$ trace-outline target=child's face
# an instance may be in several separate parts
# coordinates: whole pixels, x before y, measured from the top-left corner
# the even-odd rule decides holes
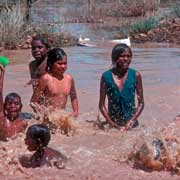
[[[32,55],[36,60],[40,60],[44,58],[45,58],[45,57],[47,54],[48,50],[45,45],[46,44],[44,44],[39,40],[33,40],[31,46],[32,44]]]
[[[21,112],[22,105],[20,100],[17,96],[17,98],[12,98],[8,99],[5,103],[5,108],[4,106],[6,115],[7,116],[9,120],[14,120],[18,118],[19,117],[19,113]]]
[[[26,136],[25,141],[26,146],[27,144],[27,149],[30,151],[37,151],[39,147],[30,137]]]
[[[124,69],[128,69],[129,66],[131,62],[132,56],[131,51],[130,53],[129,49],[126,49],[119,57],[116,62],[117,66],[117,68]]]
[[[62,60],[59,60],[54,63],[52,67],[52,72],[56,74],[62,74],[66,71],[67,67],[67,58],[65,55]]]

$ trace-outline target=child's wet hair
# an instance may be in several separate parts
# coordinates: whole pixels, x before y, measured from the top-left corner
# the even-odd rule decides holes
[[[34,36],[32,39],[31,43],[32,45],[33,41],[39,41],[46,46],[47,49],[50,49],[51,47],[49,42],[48,37],[42,37],[44,36],[36,35],[38,36]]]
[[[123,43],[118,43],[120,44],[115,45],[113,49],[112,50],[111,56],[112,62],[116,62],[120,56],[124,51],[128,49],[130,52],[132,57],[132,50],[131,49],[128,45]]]
[[[7,101],[12,100],[19,99],[20,104],[22,107],[22,103],[20,95],[14,92],[13,92],[11,93],[10,93],[6,95],[4,105],[6,105]]]
[[[27,131],[26,134],[26,136],[33,140],[35,143],[41,147],[46,147],[48,144],[50,140],[50,133],[49,129],[46,125],[42,124],[35,124],[31,126],[30,126]]]
[[[51,70],[52,67],[54,63],[60,60],[63,60],[64,57],[67,57],[67,55],[63,49],[59,48],[54,48],[50,50],[48,54],[47,65],[47,69],[46,67],[47,70]]]

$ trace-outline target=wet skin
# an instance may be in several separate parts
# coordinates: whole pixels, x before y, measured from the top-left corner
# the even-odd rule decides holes
[[[76,91],[74,83],[72,76],[68,74],[64,74],[67,68],[67,58],[65,55],[64,58],[55,62],[52,66],[50,70],[50,73],[46,73],[40,78],[39,83],[33,94],[31,101],[31,102],[36,103],[37,103],[39,95],[43,92],[45,96],[46,103],[44,104],[47,106],[51,106],[55,108],[65,109],[68,97],[69,96],[70,96],[73,110],[73,115],[77,117],[78,108],[78,104],[77,100]]]
[[[24,131],[27,126],[27,122],[19,118],[19,115],[21,111],[22,105],[19,98],[15,98],[11,99],[8,99],[5,103],[4,108],[5,106],[5,114],[4,119],[1,123],[1,131],[2,131],[1,135],[1,139],[4,140],[8,138],[12,137],[19,133]]]
[[[31,77],[31,81],[27,84],[31,84],[33,85],[33,89],[37,86],[38,80],[41,76],[43,74],[46,72],[46,63],[45,58],[46,60],[47,53],[49,49],[47,48],[45,44],[44,44],[39,40],[33,40],[31,46],[32,44],[32,56],[36,59],[32,61],[29,64],[29,68]]]
[[[105,102],[107,94],[107,88],[106,84],[103,79],[101,77],[100,90],[99,109],[107,121],[108,122],[114,127],[120,130],[126,130],[131,129],[134,123],[137,119],[141,113],[144,107],[143,89],[142,85],[142,81],[141,74],[138,72],[136,72],[136,90],[138,105],[134,114],[131,119],[130,118],[125,126],[126,127],[121,127],[113,121],[108,112],[108,108],[106,107]],[[119,55],[119,56],[117,60],[113,62],[114,67],[111,69],[112,73],[113,79],[119,90],[121,91],[124,85],[127,78],[129,65],[130,65],[132,57],[132,54],[131,49],[127,48]]]
[[[32,151],[36,151],[32,156],[30,160],[30,167],[39,167],[45,165],[51,166],[51,160],[52,160],[57,163],[59,162],[61,165],[62,161],[67,159],[59,152],[53,149],[48,147],[44,147],[40,146],[41,145],[34,142],[36,141],[30,138],[31,137],[26,136],[25,141],[26,146],[27,144],[27,149],[32,152]]]

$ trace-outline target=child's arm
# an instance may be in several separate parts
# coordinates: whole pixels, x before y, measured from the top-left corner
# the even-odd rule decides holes
[[[125,129],[127,130],[131,128],[132,128],[132,127],[134,123],[140,115],[142,112],[144,108],[144,102],[143,91],[142,80],[141,75],[138,71],[136,74],[136,80],[137,78],[136,85],[136,89],[138,104],[135,114],[133,116],[126,125]]]
[[[4,111],[3,96],[3,88],[4,76],[5,70],[3,66],[1,64],[0,67],[0,114],[2,114],[1,117],[3,115],[4,117]]]
[[[70,97],[73,111],[72,116],[77,117],[78,115],[78,102],[76,90],[74,81],[72,78],[72,83],[70,93]]]
[[[103,78],[101,78],[100,89],[100,94],[99,105],[99,109],[106,120],[114,127],[118,129],[122,129],[119,125],[112,121],[112,120],[108,113],[107,109],[105,105],[105,102],[107,91],[106,83],[104,82]]]
[[[46,87],[47,83],[47,81],[46,74],[40,77],[42,78],[39,79],[37,87],[34,89],[33,94],[31,98],[30,104],[33,109],[36,113],[38,111],[40,110],[35,108],[37,107],[38,109],[39,107],[38,101],[40,96],[44,91]]]
[[[0,67],[0,140],[4,140],[5,133],[4,130],[4,121],[5,119],[4,114],[4,110],[3,95],[3,88],[4,76],[5,70],[3,66],[1,64]]]
[[[29,67],[30,77],[33,78],[34,78],[33,75],[33,66],[35,66],[34,63],[34,61],[32,61],[29,63]]]

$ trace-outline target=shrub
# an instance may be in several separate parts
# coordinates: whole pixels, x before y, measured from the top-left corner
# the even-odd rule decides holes
[[[150,30],[158,26],[159,18],[155,17],[151,17],[147,19],[146,19],[143,21],[134,23],[132,26],[132,32],[135,33],[146,33]]]
[[[2,9],[2,11],[0,13],[0,40],[7,48],[11,48],[16,47],[17,44],[21,41],[25,34],[27,30],[26,22],[25,22],[24,18],[24,14],[22,13],[20,5],[16,5],[11,7],[9,7],[6,9]]]

